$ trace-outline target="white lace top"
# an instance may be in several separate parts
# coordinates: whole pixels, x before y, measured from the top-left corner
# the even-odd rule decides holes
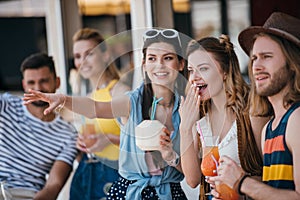
[[[237,131],[237,127],[236,120],[235,120],[232,125],[230,129],[224,138],[220,142],[218,146],[220,156],[226,155],[233,159],[239,166],[240,164],[240,162],[238,154],[238,148]],[[210,128],[209,118],[207,114],[206,116],[200,119],[199,121],[201,130],[204,136],[208,135],[212,135],[211,126]],[[197,129],[198,133],[199,133],[198,126]]]

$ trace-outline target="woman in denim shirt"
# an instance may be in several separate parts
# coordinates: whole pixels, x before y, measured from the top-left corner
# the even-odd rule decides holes
[[[39,99],[50,103],[49,109],[45,110],[45,114],[60,105],[91,118],[99,117],[104,118],[109,118],[118,117],[121,125],[120,154],[119,163],[119,172],[121,176],[118,181],[114,183],[108,195],[108,199],[124,198],[129,199],[187,199],[180,185],[183,178],[179,157],[180,153],[180,137],[178,132],[180,120],[179,111],[179,97],[184,94],[184,90],[186,83],[186,76],[184,76],[184,60],[182,56],[181,38],[178,32],[172,29],[151,29],[144,32],[144,37],[142,69],[144,77],[144,83],[139,87],[133,91],[129,92],[122,96],[114,98],[111,102],[96,102],[87,98],[79,98],[66,96],[62,94],[46,94],[36,91],[32,91],[24,96],[25,103],[29,103],[34,100]],[[143,121],[143,120],[154,119],[158,120],[165,126],[164,133],[160,135],[160,145],[159,150],[153,151],[144,151],[136,145],[135,137],[135,127]]]

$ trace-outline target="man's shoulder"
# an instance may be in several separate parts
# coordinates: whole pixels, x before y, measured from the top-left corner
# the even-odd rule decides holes
[[[7,101],[9,102],[14,101],[18,101],[19,103],[22,99],[21,100],[21,96],[10,94],[12,93],[6,92],[5,93],[1,93],[0,95],[0,99],[3,101]]]
[[[294,107],[291,113],[289,118],[290,120],[293,119],[298,120],[299,123],[300,117],[300,102],[298,102],[293,105],[291,106]]]
[[[293,105],[292,112],[290,112],[290,114],[288,118],[287,125],[287,129],[286,131],[290,133],[294,133],[294,131],[297,135],[298,133],[300,118],[300,103],[298,103]],[[290,109],[291,111],[291,108]]]
[[[288,126],[292,126],[299,127],[300,117],[300,107],[296,107],[298,108],[294,108],[296,109],[290,114],[288,122]]]
[[[296,151],[300,152],[299,143],[299,131],[300,113],[300,107],[297,107],[291,114],[287,123],[286,134],[286,142],[288,147],[291,152],[293,150],[291,149],[297,148],[298,150]]]
[[[11,93],[5,92],[7,93],[1,93],[0,96],[0,105],[1,111],[2,113],[8,111],[6,112],[11,112],[13,110],[20,111],[23,105],[22,100],[20,96],[9,94]],[[3,107],[3,111],[2,109]]]

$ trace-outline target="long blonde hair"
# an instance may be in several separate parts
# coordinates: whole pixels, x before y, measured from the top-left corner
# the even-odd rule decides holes
[[[239,158],[243,169],[247,172],[253,175],[261,176],[262,172],[262,165],[263,163],[261,155],[257,145],[255,139],[251,126],[249,111],[247,106],[248,100],[249,87],[243,78],[240,69],[238,59],[234,50],[234,47],[227,35],[221,35],[220,38],[208,37],[195,41],[190,42],[187,48],[187,57],[196,50],[203,50],[212,54],[214,58],[220,65],[222,70],[226,75],[226,79],[224,80],[226,96],[226,102],[225,106],[230,109],[235,113],[237,121],[238,149]],[[204,194],[210,190],[209,185],[205,181],[205,177],[201,175],[200,195],[200,199],[208,199]],[[202,116],[210,110],[211,101],[208,100],[202,103],[200,114]]]

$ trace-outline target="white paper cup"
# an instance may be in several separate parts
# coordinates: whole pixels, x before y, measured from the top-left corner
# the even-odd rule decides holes
[[[160,135],[165,133],[161,130],[165,127],[160,121],[156,120],[143,120],[135,129],[135,134],[136,144],[138,147],[144,151],[148,151],[159,150],[160,144]]]

